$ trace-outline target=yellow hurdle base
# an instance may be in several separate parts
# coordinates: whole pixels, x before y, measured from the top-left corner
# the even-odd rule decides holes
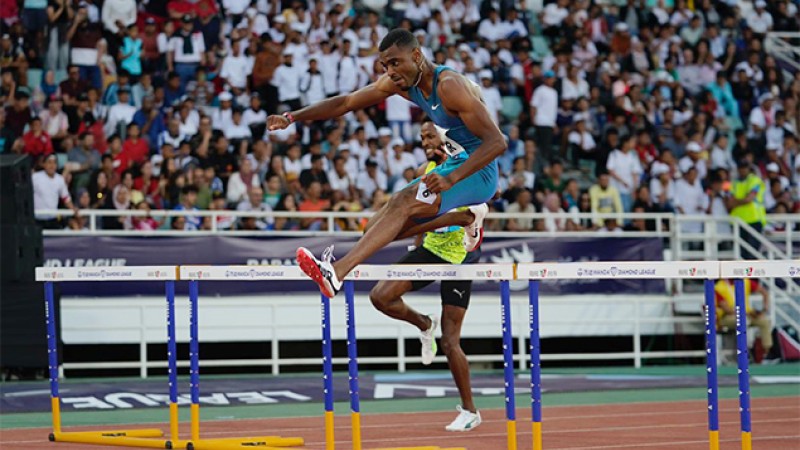
[[[304,445],[304,439],[292,437],[286,438],[278,436],[263,436],[259,437],[232,438],[220,439],[202,439],[186,443],[185,449],[190,450],[226,450],[247,449],[255,447],[266,450],[272,448],[298,447]]]
[[[74,432],[54,432],[49,435],[50,442],[62,442],[88,444],[93,445],[116,446],[142,448],[152,448],[165,449],[168,441],[155,438],[162,438],[163,434],[162,430],[156,429],[143,429],[139,430],[120,430],[98,431]]]

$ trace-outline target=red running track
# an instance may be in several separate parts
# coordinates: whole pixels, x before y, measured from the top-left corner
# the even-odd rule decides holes
[[[708,444],[706,401],[682,401],[580,406],[543,406],[543,443],[546,450],[579,450],[622,449],[707,450]],[[467,433],[448,433],[443,428],[454,418],[455,412],[433,412],[362,415],[364,448],[437,445],[466,448],[470,450],[506,450],[504,410],[484,410],[484,422],[478,429]],[[758,449],[781,450],[800,450],[800,396],[752,399],[753,448]],[[278,435],[304,437],[306,442],[304,449],[324,450],[323,418],[319,417],[205,422],[201,423],[201,436],[211,438],[257,435]],[[3,450],[30,449],[55,449],[72,450],[102,447],[70,444],[55,444],[47,442],[48,429],[10,429],[1,431],[0,446]],[[740,449],[738,400],[722,400],[720,404],[720,437],[722,449]],[[519,450],[531,449],[530,409],[518,409]],[[348,414],[340,412],[336,420],[336,449],[351,448]],[[64,431],[78,431],[87,429],[75,427]],[[188,424],[180,430],[188,435]]]

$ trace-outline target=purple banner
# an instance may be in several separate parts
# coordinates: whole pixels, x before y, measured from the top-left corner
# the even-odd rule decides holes
[[[307,237],[301,238],[255,238],[212,236],[194,237],[101,237],[82,236],[78,237],[45,237],[45,265],[56,267],[68,266],[201,265],[295,265],[295,252],[298,246],[305,246],[318,256],[326,246],[336,243],[335,255],[342,256],[355,245],[356,238]],[[623,238],[553,239],[525,238],[505,239],[498,238],[484,240],[480,263],[615,261],[661,261],[663,252],[661,239]],[[557,280],[542,282],[541,289],[542,294],[579,294],[618,293],[655,294],[663,292],[663,281],[655,280]],[[247,282],[202,282],[200,288],[200,295],[223,295],[274,292],[316,291],[315,285],[310,282]],[[64,283],[61,287],[62,294],[95,296],[142,295],[163,295],[163,283],[122,282],[112,283],[77,283]],[[405,253],[410,241],[394,242],[366,261],[373,264],[389,264],[397,262]],[[497,282],[475,282],[473,291],[498,291]],[[527,288],[527,281],[511,282],[511,291],[521,291]],[[369,290],[374,283],[360,282],[355,285],[359,291]],[[186,283],[177,283],[177,291],[186,293]],[[438,292],[438,287],[433,286],[431,292]]]

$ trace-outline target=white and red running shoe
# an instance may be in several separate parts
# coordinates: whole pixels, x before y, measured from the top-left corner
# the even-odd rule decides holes
[[[322,260],[318,260],[309,250],[303,247],[298,248],[296,254],[297,260],[301,270],[317,283],[322,294],[329,298],[333,298],[338,293],[342,286],[342,281],[338,280],[334,269],[331,262],[333,259],[333,246],[329,246],[322,254]]]

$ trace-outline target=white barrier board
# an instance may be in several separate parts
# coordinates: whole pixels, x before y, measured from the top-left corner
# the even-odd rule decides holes
[[[760,278],[781,277],[800,278],[800,260],[785,260],[775,261],[760,260],[756,261],[724,261],[720,263],[722,278]]]
[[[715,279],[719,277],[719,262],[713,261],[685,262],[627,262],[622,261],[618,262],[550,263],[520,263],[517,268],[517,279],[547,280],[552,279],[693,279]]]
[[[50,281],[54,282],[71,281],[169,281],[178,279],[178,266],[109,266],[107,267],[37,267],[35,273],[36,281]]]

